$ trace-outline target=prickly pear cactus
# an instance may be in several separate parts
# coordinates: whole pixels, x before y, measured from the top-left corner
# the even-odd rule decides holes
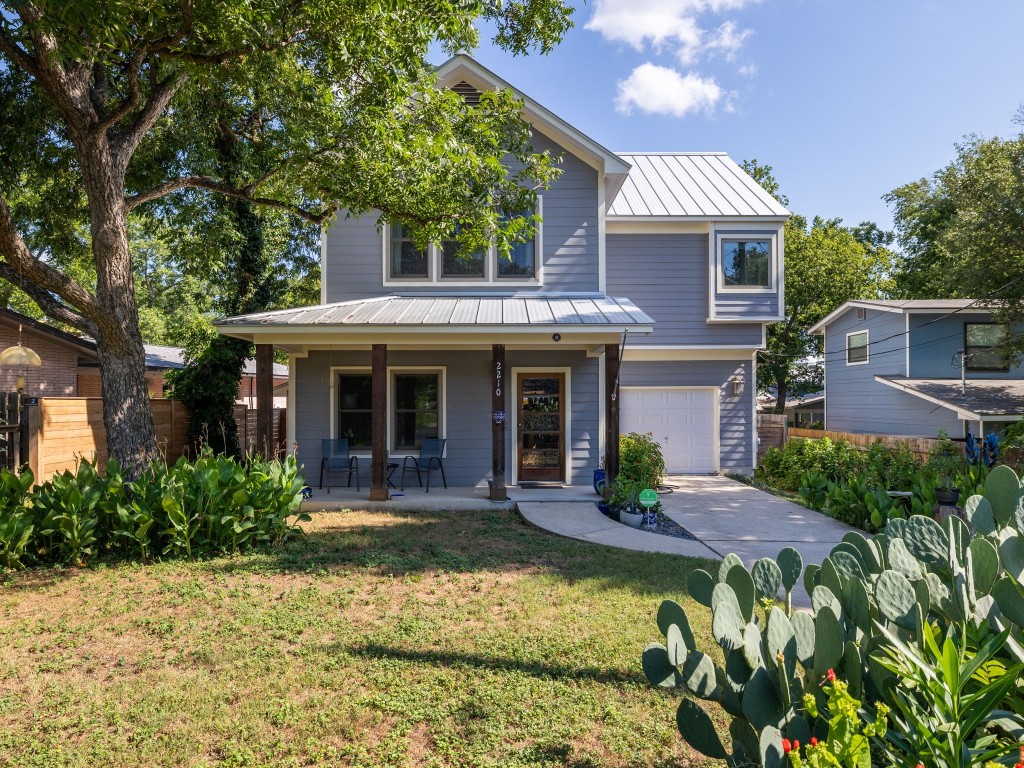
[[[662,604],[657,619],[666,642],[650,644],[643,653],[643,670],[653,685],[684,689],[697,698],[718,703],[732,718],[727,749],[704,710],[691,699],[683,699],[676,716],[680,734],[695,750],[733,765],[760,764],[769,768],[781,767],[782,738],[805,742],[827,736],[827,724],[804,710],[804,694],[813,694],[819,709],[824,709],[820,683],[831,670],[848,682],[850,693],[868,706],[881,699],[892,675],[876,659],[889,641],[881,629],[907,643],[922,642],[925,621],[944,629],[969,625],[976,637],[1011,630],[1003,652],[1006,663],[1024,663],[1024,489],[1018,476],[1008,467],[996,467],[987,477],[983,492],[965,501],[966,522],[954,516],[939,524],[924,514],[890,520],[884,532],[872,538],[850,531],[821,564],[804,566],[798,551],[786,547],[775,560],[761,559],[748,570],[736,555],[727,555],[715,576],[700,570],[691,573],[688,585],[691,598],[711,611],[712,636],[722,650],[723,665],[698,648],[685,608],[670,600]],[[801,580],[813,604],[810,612],[792,610],[792,593]]]

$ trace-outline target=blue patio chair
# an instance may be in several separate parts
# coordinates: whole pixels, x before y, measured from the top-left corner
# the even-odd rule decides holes
[[[427,475],[426,493],[429,493],[431,472],[439,468],[444,486],[447,489],[447,484],[442,460],[446,439],[425,439],[421,445],[418,456],[407,456],[403,459],[401,490],[404,491],[405,477],[407,469],[413,469],[416,473],[420,487],[423,486],[421,472],[425,471]]]
[[[322,490],[325,470],[328,474],[332,471],[348,471],[348,487],[351,487],[353,473],[355,474],[357,491],[360,491],[358,457],[350,455],[348,438],[337,438],[335,439],[322,439],[322,450],[323,456],[320,469],[320,486]],[[330,484],[326,492],[330,492]]]

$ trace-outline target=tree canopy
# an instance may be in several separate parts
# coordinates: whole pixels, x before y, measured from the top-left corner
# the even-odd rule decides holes
[[[0,0],[0,176],[0,276],[24,291],[49,317],[93,336],[98,344],[109,450],[132,474],[157,455],[145,383],[137,285],[156,303],[164,279],[139,245],[149,222],[208,205],[208,194],[237,199],[319,225],[341,210],[356,214],[378,208],[387,219],[407,222],[420,242],[443,239],[456,231],[468,247],[495,241],[500,253],[531,233],[532,221],[500,214],[531,209],[536,191],[557,175],[556,157],[534,153],[518,102],[508,93],[487,93],[473,106],[452,92],[437,88],[426,55],[433,44],[449,52],[475,47],[483,21],[499,45],[516,54],[550,50],[570,25],[571,9],[560,0],[485,0],[475,3],[417,0],[147,0],[127,4],[116,0]],[[219,164],[216,141],[222,130],[209,105],[231,105],[241,156],[230,179]],[[207,241],[192,251],[174,244],[176,260],[206,264],[212,274],[220,264]],[[510,155],[514,169],[500,161]]]

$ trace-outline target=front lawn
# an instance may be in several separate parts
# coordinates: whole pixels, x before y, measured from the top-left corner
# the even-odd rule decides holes
[[[269,552],[203,561],[38,570],[8,575],[0,592],[0,765],[47,766],[225,765],[230,766],[662,766],[698,764],[703,758],[686,748],[674,726],[677,695],[651,690],[639,667],[640,652],[660,634],[653,618],[663,597],[682,600],[688,573],[705,562],[622,551],[552,537],[525,526],[512,512],[477,513],[322,513],[303,527],[310,533]]]

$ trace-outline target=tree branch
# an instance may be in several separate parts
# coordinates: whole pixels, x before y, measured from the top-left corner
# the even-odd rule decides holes
[[[56,299],[53,294],[43,289],[17,272],[10,264],[0,261],[0,279],[4,279],[24,291],[43,311],[47,316],[57,321],[73,327],[91,336],[96,336],[96,326],[84,317]]]
[[[4,28],[0,26],[0,52],[6,53],[11,59],[13,63],[21,68],[30,75],[35,78],[40,77],[40,71],[37,60],[31,54],[24,50]]]
[[[112,144],[112,149],[122,174],[125,170],[128,162],[145,135],[154,125],[175,95],[186,82],[188,76],[182,69],[161,82],[152,93],[133,122]],[[130,106],[123,112],[122,117],[132,110],[135,106]],[[137,81],[134,87],[138,88]]]
[[[319,211],[313,211],[301,206],[274,199],[254,195],[252,185],[240,188],[234,187],[209,177],[188,176],[171,180],[151,189],[129,197],[125,202],[126,208],[130,211],[146,203],[160,198],[172,192],[186,188],[201,189],[246,200],[254,204],[284,211],[315,224],[323,224],[335,211],[329,207]]]
[[[4,197],[0,195],[0,257],[6,264],[7,272],[15,274],[17,278],[9,281],[26,290],[39,304],[41,292],[55,294],[78,311],[94,327],[104,326],[117,330],[111,317],[81,284],[34,256],[17,232],[9,207]],[[29,292],[25,285],[33,285],[38,289],[35,293]],[[51,304],[56,304],[51,297]]]

